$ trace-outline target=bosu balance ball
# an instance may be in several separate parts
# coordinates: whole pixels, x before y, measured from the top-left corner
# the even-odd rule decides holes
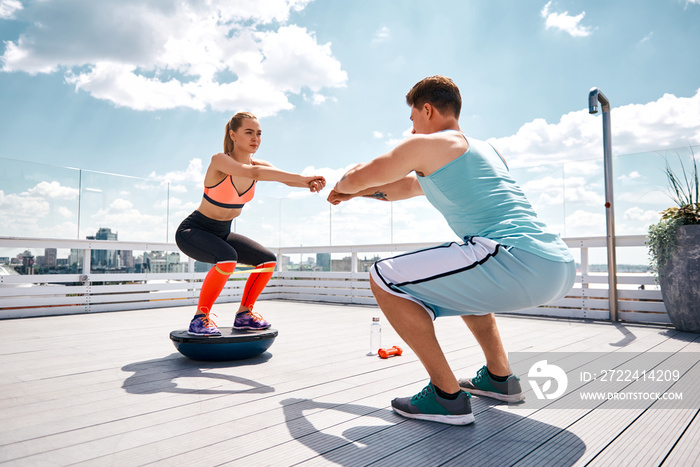
[[[188,330],[179,330],[170,332],[170,338],[178,351],[184,356],[194,360],[205,361],[225,361],[245,359],[254,357],[263,353],[271,346],[278,334],[276,329],[268,329],[259,331],[245,330],[237,330],[230,327],[219,327],[222,336],[197,336],[188,334]]]

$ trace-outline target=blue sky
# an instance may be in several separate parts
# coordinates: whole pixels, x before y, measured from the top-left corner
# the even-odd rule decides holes
[[[700,144],[700,0],[624,0],[612,2],[559,1],[271,0],[243,1],[29,0],[0,0],[0,157],[195,185],[201,183],[202,170],[211,154],[221,150],[224,124],[236,111],[249,110],[260,116],[264,140],[258,156],[290,171],[321,171],[331,180],[349,166],[383,153],[410,130],[409,112],[403,97],[414,83],[427,75],[442,74],[452,77],[461,89],[464,103],[460,125],[468,135],[493,142],[514,167],[598,159],[602,155],[601,120],[587,114],[588,89],[597,85],[613,103],[613,153],[630,154]],[[187,211],[200,200],[196,189],[184,189],[172,206]],[[10,197],[10,186],[0,187],[0,196]]]

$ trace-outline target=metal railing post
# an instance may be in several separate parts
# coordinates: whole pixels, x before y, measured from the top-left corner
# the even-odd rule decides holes
[[[607,248],[609,300],[610,320],[614,322],[618,321],[617,282],[614,205],[613,184],[612,154],[611,131],[610,106],[609,101],[599,89],[594,87],[589,91],[589,113],[593,114],[597,113],[597,103],[601,102],[603,122],[604,168],[605,193]]]

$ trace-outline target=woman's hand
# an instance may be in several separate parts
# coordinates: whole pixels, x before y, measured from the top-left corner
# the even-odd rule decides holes
[[[326,182],[325,178],[321,176],[321,177],[316,178],[310,182],[309,187],[311,192],[315,192],[317,193],[324,189],[326,184]]]
[[[324,177],[319,175],[307,176],[303,176],[299,175],[300,180],[297,182],[284,182],[287,186],[296,187],[309,188],[311,192],[318,192],[322,190],[326,185],[326,181]]]
[[[326,181],[324,177],[315,175],[308,177],[304,177],[308,180],[305,180],[306,184],[311,192],[318,192],[322,190],[326,185]]]

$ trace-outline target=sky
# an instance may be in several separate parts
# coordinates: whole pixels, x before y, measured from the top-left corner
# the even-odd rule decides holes
[[[352,165],[380,155],[409,134],[411,126],[404,95],[419,79],[436,74],[450,76],[462,90],[463,106],[460,123],[467,136],[490,141],[501,151],[544,210],[552,199],[562,205],[560,191],[581,192],[591,206],[599,206],[600,191],[585,195],[601,183],[602,119],[588,114],[588,91],[597,86],[612,103],[613,153],[621,156],[700,145],[700,0],[623,0],[612,2],[521,0],[421,0],[196,0],[169,1],[101,0],[0,0],[0,156],[7,165],[46,164],[46,178],[15,187],[9,174],[0,180],[0,213],[16,216],[19,205],[33,215],[47,208],[53,231],[42,230],[47,223],[28,220],[22,231],[45,236],[69,235],[76,228],[59,220],[76,215],[71,206],[41,208],[42,198],[74,199],[77,193],[48,166],[65,167],[170,182],[168,232],[170,236],[179,219],[199,203],[203,172],[211,155],[222,150],[224,124],[236,111],[251,111],[260,118],[264,138],[257,156],[287,171],[325,174],[331,183]],[[143,224],[162,222],[157,214],[146,214],[137,201],[119,195],[96,209],[94,226],[83,214],[77,233],[127,217],[126,210]],[[585,226],[599,221],[601,212],[571,203],[558,214],[545,214],[562,234],[599,234],[598,229],[574,229],[574,220]],[[646,172],[630,157],[617,175],[617,183],[645,185]],[[332,211],[317,198],[307,203],[323,217],[370,209],[361,204]],[[533,167],[564,163],[575,172],[564,178],[561,173],[532,178]],[[422,206],[371,207],[410,221]],[[259,192],[270,199],[302,197],[300,193],[271,186]],[[659,206],[636,206],[636,219],[651,223]],[[393,223],[392,239],[422,237],[418,232],[402,237]],[[624,231],[644,232],[642,221]]]

